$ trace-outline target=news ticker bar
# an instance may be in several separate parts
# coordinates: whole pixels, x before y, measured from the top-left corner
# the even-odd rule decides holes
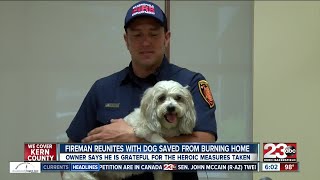
[[[194,171],[219,171],[248,172],[260,172],[258,171],[267,172],[295,172],[299,171],[299,167],[298,162],[290,163],[261,163],[257,162],[243,163],[192,163],[194,164],[186,163],[97,163],[99,162],[91,163],[93,162],[83,163],[80,162],[76,163],[66,163],[62,162],[58,163],[38,162],[10,162],[10,173],[25,173],[58,172],[62,171],[69,172],[84,172],[113,171],[179,171],[183,172]]]

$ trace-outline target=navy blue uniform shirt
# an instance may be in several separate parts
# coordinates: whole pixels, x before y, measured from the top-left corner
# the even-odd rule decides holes
[[[216,106],[210,107],[199,87],[199,81],[205,80],[204,76],[199,73],[196,73],[184,68],[179,67],[173,64],[170,64],[166,58],[164,58],[162,64],[156,72],[143,79],[134,75],[131,64],[129,66],[122,70],[109,76],[97,80],[93,85],[86,96],[79,110],[66,132],[69,138],[74,142],[81,142],[82,139],[86,137],[88,132],[97,127],[107,124],[109,124],[111,119],[123,118],[135,109],[140,106],[140,101],[145,90],[161,80],[173,80],[178,82],[184,86],[189,86],[189,89],[192,94],[196,110],[197,116],[195,131],[199,131],[211,133],[217,138],[216,129],[215,110]],[[197,179],[196,173],[174,173],[174,179]],[[152,179],[152,173],[146,173],[139,176],[135,176],[128,179]]]

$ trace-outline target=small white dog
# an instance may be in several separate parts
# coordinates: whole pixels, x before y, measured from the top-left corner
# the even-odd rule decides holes
[[[196,118],[196,114],[191,93],[188,89],[177,82],[169,80],[171,81],[161,81],[157,83],[152,87],[146,90],[142,98],[140,107],[135,109],[135,110],[123,119],[133,128],[136,136],[142,138],[152,143],[168,143],[163,137],[171,137],[178,136],[181,134],[191,134],[195,126]],[[65,172],[63,175],[63,180],[97,180],[101,179],[116,180],[120,180],[135,174],[140,174],[144,172],[135,172],[131,171],[125,172],[113,172],[102,171],[98,172],[90,173]],[[154,180],[171,180],[173,175],[169,172],[157,171],[154,174]]]

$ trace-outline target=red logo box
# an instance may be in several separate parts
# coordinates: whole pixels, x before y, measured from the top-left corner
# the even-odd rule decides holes
[[[297,143],[263,143],[263,161],[266,162],[277,162],[281,161],[286,162],[296,162],[297,160]]]
[[[177,169],[177,164],[163,164],[163,170],[169,170],[170,171],[171,170],[172,171]]]
[[[32,143],[29,144],[25,144],[24,147],[24,161],[57,161],[56,144],[49,144],[37,143],[39,144]]]

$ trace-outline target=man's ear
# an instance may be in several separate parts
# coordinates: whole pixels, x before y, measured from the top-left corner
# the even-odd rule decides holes
[[[166,32],[165,33],[165,47],[168,48],[170,41],[171,33],[172,32],[168,31]]]
[[[127,33],[124,33],[123,38],[124,36],[124,40],[126,44],[127,49],[129,49],[128,38]]]

